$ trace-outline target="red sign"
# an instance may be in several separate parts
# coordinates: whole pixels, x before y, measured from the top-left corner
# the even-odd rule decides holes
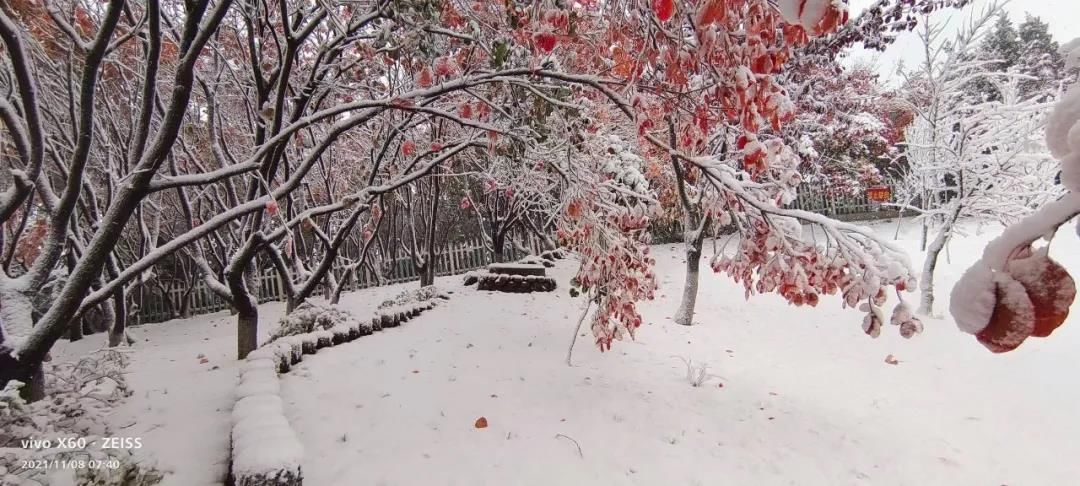
[[[892,197],[891,188],[888,186],[872,186],[867,189],[867,196],[871,201],[878,202],[886,202],[890,201]]]

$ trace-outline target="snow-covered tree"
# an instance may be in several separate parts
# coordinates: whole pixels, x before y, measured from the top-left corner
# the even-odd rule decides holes
[[[980,259],[967,270],[952,290],[950,311],[961,331],[975,335],[979,342],[994,352],[1006,352],[1017,348],[1029,337],[1047,337],[1065,321],[1076,295],[1076,284],[1069,271],[1048,256],[1048,246],[1060,227],[1080,216],[1080,85],[1074,82],[1054,107],[1046,123],[1046,144],[1054,157],[1060,161],[1060,180],[1066,193],[1055,201],[1046,204],[1030,215],[1007,227],[1003,234],[987,245]],[[1076,39],[1061,48],[1066,68],[1072,69],[1080,67],[1080,39]],[[1048,243],[1038,248],[1034,245],[1042,238]]]
[[[1048,108],[1035,97],[1020,99],[1019,78],[993,69],[996,64],[974,59],[970,54],[997,6],[992,5],[948,43],[940,38],[940,28],[928,25],[921,33],[928,57],[918,74],[928,85],[930,96],[926,105],[915,106],[916,118],[906,132],[904,155],[907,163],[902,199],[934,235],[928,247],[920,284],[922,291],[921,313],[933,313],[935,269],[939,255],[956,230],[956,223],[965,218],[1011,223],[1058,196],[1054,183],[1055,165],[1040,140]],[[978,102],[964,96],[964,89],[972,80],[994,78],[1000,94],[1000,100]],[[909,204],[919,198],[919,208]]]
[[[1066,70],[1058,44],[1049,32],[1049,26],[1038,17],[1027,15],[1019,27],[1015,27],[1005,11],[1000,11],[993,27],[972,54],[980,60],[995,61],[995,70],[1011,72],[1028,76],[1020,82],[1020,94],[1022,98],[1036,97],[1044,102],[1056,96],[1063,82],[1075,76],[1075,71]],[[1000,100],[1003,95],[995,79],[981,78],[972,81],[970,87],[976,99]]]
[[[1022,47],[1022,54],[1017,64],[1017,71],[1031,77],[1020,82],[1020,92],[1022,96],[1036,96],[1046,100],[1056,96],[1062,86],[1062,82],[1069,79],[1070,71],[1065,68],[1059,45],[1049,32],[1049,25],[1038,17],[1027,15],[1018,28],[1017,35]],[[1070,76],[1075,79],[1075,69]]]
[[[857,66],[851,69],[843,69],[839,65],[803,64],[800,71],[791,76],[792,90],[796,95],[798,113],[792,123],[785,128],[785,134],[793,140],[792,144],[803,161],[800,171],[806,181],[818,184],[834,195],[851,195],[861,193],[867,186],[881,183],[883,179],[880,167],[884,167],[895,155],[895,146],[902,131],[896,128],[890,115],[901,106],[896,101],[896,96],[880,84],[871,66]]]
[[[972,54],[981,60],[994,62],[994,68],[999,71],[1006,71],[1014,67],[1020,61],[1023,46],[1018,37],[1016,28],[1006,12],[1002,10],[997,13],[994,25]],[[971,88],[976,99],[982,99],[993,100],[1000,99],[1001,95],[995,84],[994,80],[986,78],[972,79]]]

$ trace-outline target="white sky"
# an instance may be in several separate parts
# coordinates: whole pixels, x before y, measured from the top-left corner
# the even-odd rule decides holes
[[[1080,36],[1080,0],[1013,0],[1004,6],[1015,26],[1025,19],[1025,13],[1029,13],[1040,18],[1049,24],[1050,32],[1059,43],[1065,43]],[[923,60],[922,49],[916,32],[904,32],[883,54],[858,48],[849,55],[846,64],[875,59],[884,81],[890,82],[894,81],[896,64],[902,60],[909,69]],[[931,16],[932,20],[938,22],[949,21],[950,33],[963,24],[973,11],[979,11],[986,6],[989,0],[977,0],[963,10],[949,9],[940,11]],[[849,7],[853,18],[876,0],[849,0]]]

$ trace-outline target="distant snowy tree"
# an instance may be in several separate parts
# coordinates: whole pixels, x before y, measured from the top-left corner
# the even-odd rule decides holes
[[[1068,79],[1069,71],[1065,69],[1064,60],[1059,51],[1060,47],[1049,32],[1049,25],[1038,17],[1027,15],[1024,22],[1019,25],[1018,32],[1018,38],[1022,48],[1022,53],[1017,63],[1017,72],[1033,77],[1020,82],[1020,95],[1025,96],[1034,96],[1046,100],[1057,95],[1063,81]]]
[[[1036,97],[1045,101],[1055,96],[1061,87],[1061,83],[1069,77],[1058,44],[1049,32],[1049,26],[1038,17],[1027,15],[1024,22],[1016,28],[1006,12],[1002,11],[998,14],[993,29],[989,31],[973,54],[978,60],[995,61],[994,69],[1030,76],[1020,83],[1020,96],[1025,97]],[[975,98],[996,101],[1003,97],[996,80],[988,77],[972,80],[971,89]]]
[[[950,42],[941,41],[939,28],[927,25],[921,36],[929,56],[919,73],[928,85],[930,96],[926,105],[915,106],[916,118],[906,132],[905,155],[908,164],[902,191],[903,200],[909,203],[919,198],[920,206],[907,205],[935,235],[928,247],[921,279],[922,299],[920,313],[933,313],[935,270],[939,254],[956,231],[956,223],[964,217],[1011,223],[1058,196],[1053,180],[1055,168],[1044,146],[1039,142],[1048,108],[1033,97],[1022,99],[1019,93],[1019,78],[994,69],[995,63],[975,59],[970,54],[997,6],[992,5],[978,16]],[[1001,97],[996,101],[973,101],[963,93],[972,80],[993,78]]]

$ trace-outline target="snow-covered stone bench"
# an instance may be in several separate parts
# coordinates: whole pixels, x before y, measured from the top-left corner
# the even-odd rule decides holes
[[[284,318],[272,340],[248,355],[242,364],[232,417],[230,474],[235,486],[300,486],[304,483],[302,471],[303,447],[286,418],[280,395],[279,375],[288,372],[308,354],[313,354],[320,349],[344,343],[389,327],[396,327],[447,299],[449,295],[432,288],[424,288],[419,291],[406,292],[382,304],[370,321],[362,321],[337,308],[314,305],[303,306]]]

